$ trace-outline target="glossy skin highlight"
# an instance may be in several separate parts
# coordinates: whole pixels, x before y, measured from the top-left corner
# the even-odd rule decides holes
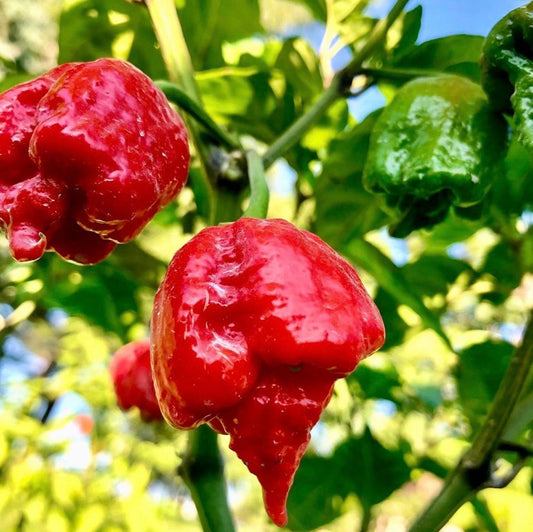
[[[150,358],[150,342],[148,338],[128,343],[120,348],[113,356],[109,369],[117,399],[118,406],[125,411],[135,407],[139,409],[142,419],[146,421],[154,421],[163,419],[156,396],[154,388]]]
[[[380,348],[384,340],[384,328],[379,312],[352,267],[317,236],[298,229],[284,220],[264,220],[242,218],[233,223],[205,229],[176,253],[156,294],[152,319],[152,362],[156,391],[164,418],[176,428],[191,429],[206,421],[216,430],[230,435],[232,448],[262,483],[267,513],[277,525],[282,526],[287,522],[286,501],[295,473],[309,440],[310,432],[330,399],[335,380],[351,373],[360,360]]]
[[[186,181],[189,162],[189,154],[186,129],[179,115],[171,108],[163,94],[148,77],[129,63],[113,59],[100,59],[94,62],[64,64],[36,79],[16,86],[0,95],[0,225],[6,229],[12,255],[18,261],[37,260],[47,250],[54,250],[64,258],[83,264],[91,264],[101,261],[119,244],[133,239],[156,213],[176,196]]]

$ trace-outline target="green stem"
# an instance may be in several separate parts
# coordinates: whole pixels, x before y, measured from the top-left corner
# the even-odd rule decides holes
[[[263,156],[264,167],[267,168],[299,141],[302,137],[314,124],[318,119],[322,117],[332,104],[350,89],[353,78],[360,73],[363,64],[371,55],[384,38],[390,27],[398,17],[409,0],[397,0],[395,4],[387,16],[379,21],[373,29],[368,39],[363,47],[344,68],[338,71],[332,79],[330,86],[324,91],[314,104],[279,137],[267,150]]]
[[[217,435],[206,424],[190,433],[187,451],[179,468],[179,472],[188,488],[197,509],[200,522],[204,532],[235,532],[234,524],[227,506],[227,497],[225,483],[221,482],[223,475],[223,462],[217,444]]]
[[[463,461],[470,468],[479,467],[497,448],[511,414],[522,390],[523,386],[533,362],[533,317],[530,317],[520,346],[516,349],[501,383],[485,422],[475,438],[471,448],[466,454]]]
[[[201,103],[201,96],[195,78],[191,58],[183,34],[181,26],[173,0],[145,0],[160,47],[163,59],[171,81],[177,84],[196,103]],[[207,163],[209,159],[209,150],[201,140],[200,133],[196,124],[185,118],[185,122],[193,144],[199,156],[201,172],[190,173],[191,179],[191,186],[196,197],[207,198],[207,212],[201,213],[211,222],[214,215],[214,192],[211,183],[214,179],[211,169]]]
[[[360,69],[360,73],[379,80],[408,80],[420,77],[433,77],[445,75],[447,73],[440,71],[435,71],[426,69],[406,68],[390,68],[386,67],[378,68],[367,68],[365,67]]]
[[[369,529],[372,517],[372,515],[371,506],[364,505],[366,506],[363,507],[362,520],[359,528],[359,532],[367,532]]]
[[[248,207],[243,214],[244,217],[263,218],[267,216],[269,201],[269,190],[265,179],[263,162],[255,151],[248,151],[246,154],[249,182],[250,180],[251,193]]]
[[[484,423],[475,437],[472,445],[448,476],[441,491],[410,528],[410,532],[419,532],[431,530],[439,530],[453,515],[462,504],[470,499],[476,491],[480,489],[490,480],[491,474],[490,467],[511,414],[522,389],[533,360],[533,317],[530,316],[521,345],[515,351]]]
[[[175,104],[181,109],[185,111],[199,123],[216,139],[222,144],[231,149],[240,149],[240,142],[213,120],[211,116],[192,98],[174,84],[170,82],[162,80],[157,80],[156,84],[162,91],[170,102]]]
[[[431,504],[409,529],[409,532],[419,532],[438,531],[453,516],[457,509],[467,502],[473,494],[472,488],[461,473],[455,469],[448,477],[442,490],[438,496],[433,500]]]
[[[174,2],[174,0],[146,0],[146,4],[148,8],[160,47],[162,56],[171,80],[179,85],[192,98],[197,102],[201,101],[200,95],[194,75],[194,70],[192,62],[179,20]]]
[[[263,156],[263,163],[265,168],[269,167],[280,157],[298,142],[303,136],[340,96],[339,85],[339,79],[335,76],[332,81],[331,85],[325,90],[314,104],[279,137],[272,143]]]

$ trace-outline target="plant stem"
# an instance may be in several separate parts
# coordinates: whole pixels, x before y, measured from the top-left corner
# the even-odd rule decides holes
[[[227,506],[227,497],[225,485],[221,480],[223,476],[223,462],[217,444],[217,434],[205,424],[190,433],[187,451],[179,468],[179,472],[188,488],[197,509],[200,522],[204,532],[231,532],[235,530],[232,518]]]
[[[248,151],[246,154],[249,182],[250,180],[251,193],[248,207],[243,214],[244,217],[264,218],[267,216],[269,201],[269,190],[265,179],[263,163],[261,159],[255,151]]]
[[[359,528],[359,532],[367,532],[369,529],[372,517],[372,515],[371,506],[365,505],[364,504],[361,523]]]
[[[183,34],[181,26],[173,0],[145,0],[160,47],[163,59],[171,81],[175,82],[195,102],[201,105],[201,98],[195,78],[191,58]],[[211,183],[214,179],[212,172],[207,162],[209,158],[208,148],[202,142],[198,128],[192,121],[185,119],[186,125],[191,137],[192,142],[198,154],[201,168],[200,172],[191,173],[191,186],[196,196],[207,198],[208,212],[204,213],[210,223],[214,215],[214,192]]]
[[[161,52],[171,80],[181,86],[186,93],[193,99],[198,102],[201,100],[199,91],[194,76],[194,71],[188,48],[186,44],[173,0],[146,0],[146,4],[161,48]]]
[[[165,95],[167,99],[185,111],[199,123],[204,126],[211,135],[222,144],[231,149],[240,149],[240,142],[213,120],[211,116],[193,99],[189,96],[177,86],[169,81],[159,80],[155,82]]]
[[[314,104],[279,137],[272,143],[263,156],[263,163],[265,168],[269,167],[281,156],[297,143],[319,118],[323,116],[330,106],[340,97],[339,84],[339,78],[334,75],[331,85],[325,90]]]
[[[332,79],[330,86],[325,90],[312,106],[281,135],[267,150],[263,156],[264,167],[268,168],[277,159],[297,143],[300,138],[307,132],[318,119],[322,117],[332,104],[349,90],[354,77],[360,73],[364,61],[369,58],[376,48],[382,41],[391,26],[398,17],[409,0],[397,0],[395,4],[387,16],[379,21],[373,29],[368,39],[363,47],[344,68],[338,71]]]
[[[367,68],[365,67],[360,69],[360,73],[379,80],[408,80],[419,77],[433,77],[445,75],[447,74],[444,72],[425,69],[409,68],[390,68],[386,67],[378,68]]]
[[[521,344],[515,351],[484,423],[475,437],[471,447],[463,456],[455,468],[450,472],[441,491],[410,528],[410,532],[421,532],[431,530],[439,530],[451,517],[462,504],[470,499],[476,491],[484,487],[491,477],[490,467],[511,414],[522,389],[533,360],[533,317],[530,316]]]

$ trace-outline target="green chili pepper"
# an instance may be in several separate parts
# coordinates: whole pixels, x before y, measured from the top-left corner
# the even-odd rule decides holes
[[[375,125],[371,138],[363,179],[366,188],[372,192],[385,194],[386,208],[399,220],[388,229],[393,236],[403,237],[415,229],[432,226],[445,218],[451,205],[455,207],[460,215],[468,217],[479,216],[480,210],[477,206],[489,188],[496,168],[502,157],[506,143],[506,124],[502,117],[490,110],[487,99],[480,86],[465,78],[454,75],[415,79],[402,87],[391,104],[385,108]]]
[[[480,63],[482,71],[482,85],[489,98],[489,102],[496,110],[513,115],[511,126],[519,141],[529,149],[533,151],[533,2],[513,10],[497,23],[490,32],[485,41]]]

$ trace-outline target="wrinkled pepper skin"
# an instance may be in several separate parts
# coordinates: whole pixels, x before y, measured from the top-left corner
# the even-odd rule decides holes
[[[189,160],[187,134],[182,120],[170,106],[163,94],[148,77],[129,63],[113,59],[101,59],[93,62],[64,64],[36,79],[16,86],[0,95],[0,225],[6,229],[12,255],[18,261],[37,260],[47,250],[54,250],[64,258],[83,264],[91,264],[101,261],[119,244],[133,239],[156,213],[176,196],[186,182]]]
[[[155,388],[164,417],[176,428],[191,429],[207,421],[218,432],[230,434],[230,446],[261,482],[267,513],[277,525],[282,526],[287,522],[286,501],[297,468],[309,441],[311,431],[331,397],[335,380],[350,374],[361,359],[380,348],[384,340],[384,326],[380,315],[353,268],[332,249],[315,235],[298,229],[286,221],[241,218],[237,222],[204,229],[175,254],[156,295],[152,318],[151,349]]]
[[[482,74],[482,84],[491,104],[496,110],[513,115],[512,128],[518,135],[518,139],[529,149],[533,151],[533,3],[529,3],[510,12],[492,28],[485,40],[480,63]]]
[[[458,208],[463,215],[476,214],[472,207],[481,201],[491,184],[494,173],[503,156],[506,145],[507,128],[504,119],[489,108],[486,96],[480,86],[463,77],[452,75],[415,79],[405,84],[379,117],[371,134],[369,150],[363,177],[364,186],[373,193],[384,194],[387,206],[400,220],[389,229],[394,236],[403,237],[415,229],[432,226],[445,218],[451,205]]]
[[[128,410],[135,407],[139,409],[142,419],[146,421],[155,421],[163,419],[156,396],[153,382],[150,355],[150,339],[144,339],[128,343],[115,352],[111,361],[109,369],[117,399],[117,403],[122,410]]]

